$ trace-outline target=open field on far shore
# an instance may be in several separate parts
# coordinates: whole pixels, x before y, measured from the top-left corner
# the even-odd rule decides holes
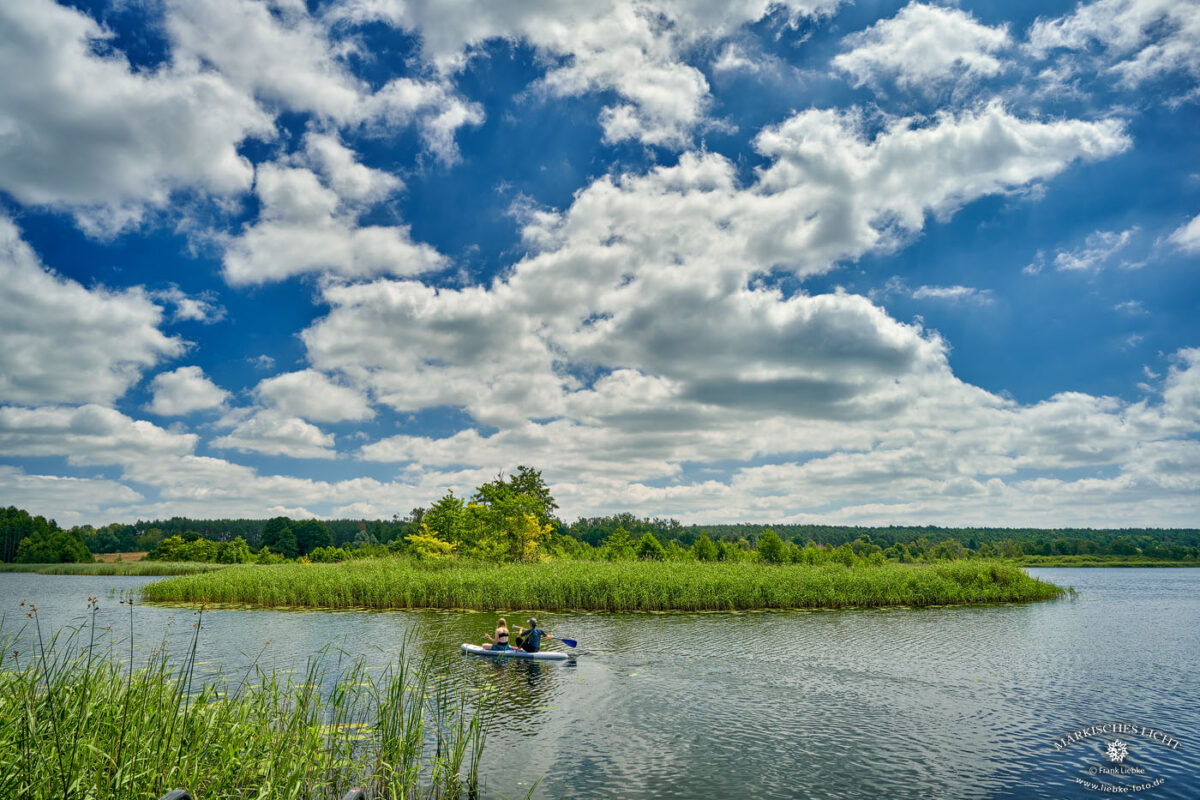
[[[143,597],[148,601],[233,603],[269,607],[402,609],[429,608],[494,610],[687,611],[923,606],[1055,599],[1065,593],[1061,588],[1029,576],[1019,567],[998,561],[976,560],[924,564],[796,565],[777,566],[748,563],[625,561],[612,562],[559,560],[535,564],[490,564],[455,561],[430,562],[399,557],[328,564],[291,564],[231,567],[217,572],[171,578],[144,586]]]
[[[147,554],[146,550],[139,552],[109,553],[98,553],[94,554],[94,560],[98,562],[110,563],[119,562],[135,562],[143,560]]]

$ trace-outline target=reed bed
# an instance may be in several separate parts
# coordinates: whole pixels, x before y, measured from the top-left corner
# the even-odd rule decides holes
[[[127,653],[118,652],[124,645],[98,646],[94,622],[61,639],[44,642],[38,630],[36,647],[26,653],[12,653],[11,636],[0,662],[0,798],[57,799],[153,800],[172,788],[185,788],[202,800],[320,800],[339,797],[350,787],[361,786],[376,800],[477,797],[478,767],[483,745],[482,727],[463,699],[433,685],[429,665],[400,656],[382,671],[370,671],[358,660],[329,680],[314,658],[298,681],[254,668],[237,682],[195,676],[199,617],[188,656],[173,665],[160,647],[140,669],[134,669],[132,638]]]
[[[425,608],[499,610],[681,611],[919,606],[1056,599],[1065,592],[1057,586],[1031,577],[1018,567],[995,561],[972,560],[921,565],[886,563],[848,567],[840,564],[771,566],[744,563],[555,561],[538,564],[496,565],[454,561],[428,562],[397,558],[323,564],[234,567],[215,573],[177,577],[143,586],[143,599],[161,602],[215,602],[270,607],[401,609]]]
[[[193,574],[214,571],[225,568],[230,565],[201,562],[184,562],[133,561],[129,562],[95,562],[36,564],[8,563],[0,564],[0,572],[16,572],[61,575],[99,575],[164,576]]]

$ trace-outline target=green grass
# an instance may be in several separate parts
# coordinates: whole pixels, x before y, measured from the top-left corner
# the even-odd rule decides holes
[[[917,565],[891,563],[848,567],[839,564],[774,566],[741,563],[556,561],[533,565],[492,565],[458,562],[429,563],[397,558],[325,564],[234,567],[214,573],[177,577],[149,584],[142,591],[145,600],[164,602],[214,602],[279,607],[403,609],[420,608],[507,610],[683,611],[916,606],[1053,599],[1065,593],[1057,586],[1032,578],[1013,564],[976,560]]]
[[[135,562],[96,562],[37,564],[0,563],[0,572],[19,572],[64,575],[113,575],[158,576],[183,575],[214,571],[226,568],[230,565],[199,562],[176,562],[139,561]]]
[[[175,666],[157,649],[138,671],[118,661],[117,647],[97,645],[95,622],[66,638],[13,656],[11,640],[0,657],[0,797],[33,800],[103,798],[110,800],[153,800],[172,788],[185,788],[202,800],[229,798],[264,800],[333,800],[353,786],[363,786],[374,798],[455,798],[475,796],[483,738],[479,717],[467,712],[467,704],[431,683],[429,667],[400,657],[380,672],[356,663],[329,682],[314,661],[296,681],[254,668],[238,682],[196,678],[196,637],[186,658]]]
[[[1200,567],[1200,561],[1164,560],[1150,558],[1143,556],[1097,555],[1056,555],[1050,556],[1028,555],[1013,560],[1013,563],[1023,566],[1038,567],[1149,567],[1172,568]]]

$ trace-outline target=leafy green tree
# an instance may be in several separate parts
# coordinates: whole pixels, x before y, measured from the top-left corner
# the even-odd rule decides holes
[[[157,528],[152,528],[135,536],[135,548],[139,551],[151,551],[157,547],[164,537],[162,530]]]
[[[234,564],[247,563],[254,559],[247,542],[239,536],[228,542],[219,543],[216,559],[218,563]]]
[[[629,533],[623,526],[620,526],[604,540],[602,550],[605,559],[611,561],[631,559],[636,556],[632,539]]]
[[[810,540],[804,548],[800,549],[795,560],[798,563],[802,563],[810,565],[814,565],[827,562],[829,558],[827,551],[818,546],[816,543]]]
[[[344,561],[350,559],[350,554],[342,548],[328,547],[318,547],[307,555],[312,563],[334,563]]]
[[[19,563],[54,563],[93,562],[93,556],[77,533],[55,529],[36,529],[31,535],[24,538],[18,544],[15,560]]]
[[[453,491],[449,491],[422,514],[415,532],[424,535],[432,535],[442,541],[457,545],[470,539],[470,530],[471,523],[463,500],[454,495]]]
[[[674,540],[670,540],[663,547],[665,554],[666,560],[675,561],[680,561],[691,560],[693,557],[690,550],[680,545],[678,541]]]
[[[413,551],[418,555],[424,558],[440,558],[450,556],[458,546],[458,542],[449,542],[440,538],[430,530],[427,524],[422,523],[421,531],[407,535],[406,540]]]
[[[853,567],[860,561],[851,546],[847,543],[833,550],[830,554],[830,560],[836,563],[840,563],[848,567]]]
[[[380,543],[387,543],[396,538],[402,526],[401,525],[389,526],[380,520],[376,520],[370,526],[368,530]]]
[[[285,558],[292,559],[296,558],[299,554],[298,546],[295,534],[290,527],[284,527],[278,534],[274,548],[277,553]]]
[[[788,554],[784,543],[774,530],[768,529],[759,536],[757,551],[761,560],[773,564],[780,564],[786,562]]]
[[[996,548],[999,555],[1003,558],[1018,558],[1024,555],[1024,550],[1021,544],[1011,539],[1003,539],[997,543]]]
[[[509,485],[514,493],[531,497],[537,501],[540,507],[538,518],[543,525],[549,524],[555,520],[554,514],[559,508],[542,476],[541,471],[525,465],[518,465],[517,472],[509,477]]]
[[[961,543],[954,539],[945,539],[933,547],[930,551],[930,556],[935,559],[944,560],[956,560],[965,558],[968,553]]]
[[[694,557],[701,561],[716,561],[718,558],[718,548],[706,533],[701,533],[692,546],[691,550]]]
[[[332,537],[326,525],[318,520],[313,519],[291,523],[290,527],[296,538],[297,548],[300,555],[306,555],[318,547],[328,547],[333,545]]]
[[[259,545],[269,547],[275,552],[279,552],[278,543],[284,529],[290,529],[292,522],[290,518],[280,516],[267,520],[262,529]]]
[[[647,531],[641,538],[638,543],[636,550],[637,558],[645,560],[656,560],[661,561],[666,559],[666,554],[661,544],[651,532]]]
[[[255,563],[262,564],[274,564],[283,562],[285,560],[283,556],[272,552],[270,546],[263,546],[255,556]]]
[[[360,530],[355,536],[352,542],[353,546],[357,548],[371,547],[378,546],[380,543],[369,530]]]
[[[17,559],[19,545],[24,539],[34,537],[39,541],[58,529],[57,523],[40,516],[34,517],[24,510],[11,506],[0,511],[0,560],[10,562]]]
[[[468,553],[476,557],[492,560],[531,561],[541,557],[540,545],[549,540],[553,532],[553,525],[541,523],[540,502],[533,496],[515,493],[502,489],[488,493],[477,493],[476,498],[486,498],[484,502],[473,502],[465,509],[469,519],[468,534],[465,539],[469,545]]]
[[[532,504],[530,508],[543,526],[555,523],[554,511],[559,507],[543,479],[540,471],[528,466],[520,465],[516,473],[505,479],[502,474],[493,480],[478,487],[470,502],[490,507],[503,502],[510,496],[523,496],[531,499]]]
[[[1120,537],[1111,542],[1107,549],[1109,554],[1130,556],[1137,555],[1141,553],[1140,549],[1125,537]]]

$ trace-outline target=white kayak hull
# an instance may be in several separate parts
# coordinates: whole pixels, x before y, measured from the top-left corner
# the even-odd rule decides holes
[[[514,649],[500,650],[493,650],[484,648],[478,645],[465,643],[461,645],[461,650],[465,653],[472,655],[497,658],[504,658],[545,661],[561,661],[566,660],[570,657],[567,653],[555,652],[542,652],[532,653]]]

